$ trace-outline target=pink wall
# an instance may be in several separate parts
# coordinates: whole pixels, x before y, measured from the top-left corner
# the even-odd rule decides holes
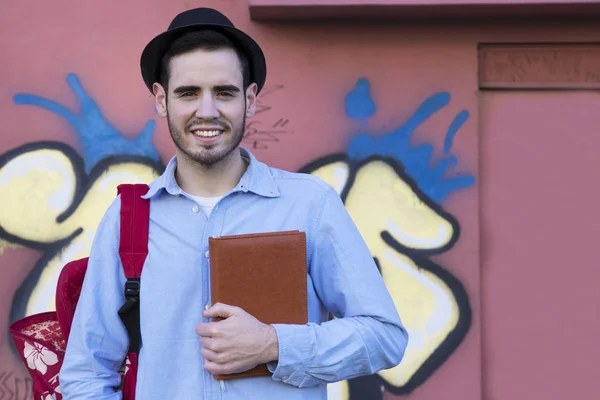
[[[594,398],[600,373],[597,363],[600,353],[596,340],[600,335],[598,273],[595,252],[600,231],[597,201],[600,190],[595,184],[599,160],[597,150],[600,140],[598,136],[600,98],[597,92],[533,93],[515,91],[487,93],[482,97],[481,118],[486,123],[482,133],[482,159],[481,176],[487,180],[481,189],[483,242],[482,248],[484,360],[486,373],[485,398],[512,399],[530,398],[533,393],[539,399]]]
[[[500,100],[500,108],[480,109],[482,95],[478,92],[477,45],[481,42],[510,41],[571,41],[600,39],[600,32],[584,24],[511,26],[466,24],[425,25],[399,24],[305,24],[289,25],[251,22],[246,0],[223,1],[202,1],[221,10],[262,44],[268,59],[267,91],[260,98],[264,111],[256,116],[244,143],[261,159],[280,168],[297,170],[309,164],[327,167],[331,155],[342,154],[352,169],[363,165],[352,157],[359,133],[367,133],[371,142],[358,148],[390,157],[392,165],[406,167],[415,150],[405,149],[393,131],[412,132],[411,145],[431,145],[432,155],[420,154],[412,173],[398,172],[394,182],[408,182],[431,211],[416,226],[436,227],[429,217],[452,221],[453,233],[449,243],[425,249],[407,247],[393,249],[430,274],[449,302],[436,304],[458,320],[441,343],[428,344],[423,352],[431,363],[416,372],[405,369],[401,378],[377,377],[366,383],[383,382],[388,391],[384,398],[394,398],[393,393],[405,393],[412,399],[438,398],[467,400],[533,398],[534,393],[544,393],[543,400],[564,398],[562,392],[551,392],[540,376],[572,388],[576,383],[577,371],[550,367],[560,357],[569,357],[563,325],[556,316],[534,306],[554,308],[563,303],[552,297],[531,299],[542,281],[535,279],[542,270],[559,271],[555,256],[540,257],[544,249],[519,254],[518,263],[508,258],[515,238],[529,239],[523,232],[537,232],[516,227],[509,217],[514,208],[498,202],[506,191],[522,190],[533,199],[546,186],[518,186],[511,178],[519,168],[529,169],[527,153],[517,153],[521,163],[506,169],[513,159],[514,142],[483,141],[482,135],[489,132],[501,138],[514,111]],[[0,192],[7,163],[29,151],[51,148],[45,141],[58,141],[86,161],[105,148],[101,139],[117,132],[132,139],[145,127],[154,133],[152,141],[145,144],[155,149],[162,164],[175,152],[164,121],[155,116],[152,99],[139,76],[139,53],[149,38],[166,27],[173,15],[198,3],[157,1],[105,2],[88,4],[58,1],[51,4],[24,0],[2,12],[0,18],[5,34],[0,37],[0,48],[9,62],[0,63],[0,116],[4,123],[0,133]],[[0,245],[0,334],[27,297],[24,288],[57,247],[56,240],[43,235],[33,240],[0,223],[4,231]],[[16,400],[25,399],[27,373],[5,335],[0,335],[0,375]],[[78,114],[80,102],[66,80],[72,85],[79,83],[90,99],[75,127],[57,114],[35,106],[16,103],[32,100],[16,94],[32,94],[50,99]],[[354,184],[352,194],[371,189],[369,206],[390,207],[390,219],[405,210],[383,201],[393,188]],[[25,217],[29,199],[10,197],[0,213],[3,222],[18,209]],[[359,225],[376,254],[379,234],[387,229],[384,220],[381,226]],[[426,177],[439,161],[452,155],[457,165],[449,165],[444,179]],[[572,322],[589,346],[594,327],[573,317]],[[484,222],[483,243],[503,249],[500,253],[483,253],[483,265],[480,261],[480,227]],[[403,283],[386,277],[389,288],[401,300]],[[93,116],[94,103],[112,128],[99,126]],[[400,300],[408,313],[425,314],[425,310]],[[359,221],[363,221],[364,204],[348,210]],[[116,158],[133,150],[123,141],[117,153],[107,154]],[[556,279],[546,291],[550,296],[561,275],[557,272],[547,272]],[[556,353],[541,347],[541,333],[551,347],[561,347]],[[389,137],[392,145],[376,146],[373,139]],[[555,243],[557,253],[566,258],[569,251]],[[593,282],[593,271],[586,266],[586,283]],[[384,179],[371,171],[367,176],[375,183]],[[519,273],[522,284],[509,287],[506,282],[516,280]],[[529,143],[544,140],[541,130]],[[587,100],[576,100],[573,106],[590,104]],[[521,268],[540,268],[522,275]],[[537,361],[547,369],[533,371]],[[536,312],[535,323],[525,317]],[[550,172],[558,166],[546,161]],[[412,126],[411,122],[422,115],[422,121]],[[502,237],[505,243],[495,243],[494,237]],[[535,125],[536,119],[519,119]],[[560,120],[569,125],[567,113]],[[85,165],[75,167],[83,175]],[[593,137],[585,148],[593,148]],[[520,325],[528,326],[523,336]]]

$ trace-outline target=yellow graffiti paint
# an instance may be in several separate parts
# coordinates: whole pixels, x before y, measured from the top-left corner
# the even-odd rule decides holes
[[[333,383],[327,385],[327,397],[329,400],[342,399],[349,399],[349,390],[347,381],[342,381]]]
[[[403,360],[399,366],[379,373],[388,383],[398,387],[404,386],[455,327],[459,318],[459,307],[450,288],[437,275],[418,267],[412,259],[389,246],[380,236],[385,230],[400,244],[411,249],[436,249],[444,246],[453,238],[453,225],[421,200],[390,164],[383,161],[373,161],[357,169],[345,200],[346,208],[363,236],[372,254],[378,261],[383,278],[409,334],[409,343]],[[339,186],[343,170],[348,171],[350,167],[341,161],[316,169],[313,174],[323,179],[333,186]],[[348,392],[331,390],[331,399],[348,399]]]
[[[88,256],[97,226],[105,211],[116,196],[116,187],[122,183],[148,183],[158,176],[153,168],[141,163],[127,162],[111,165],[92,182],[82,197],[76,196],[77,184],[75,170],[70,158],[60,150],[52,149],[41,149],[24,153],[10,160],[0,171],[0,195],[13,212],[0,214],[0,225],[8,232],[23,239],[43,243],[51,243],[67,238],[80,230],[78,235],[43,268],[41,275],[27,302],[26,315],[54,310],[56,284],[63,266],[70,261]],[[82,198],[70,214],[60,222],[57,217],[70,208],[78,198]]]
[[[52,259],[44,269],[40,278],[27,304],[27,314],[39,313],[45,310],[54,309],[55,298],[54,294],[58,277],[63,266],[69,261],[88,256],[93,241],[97,226],[105,211],[116,196],[116,187],[122,183],[148,183],[157,177],[153,169],[143,164],[131,163],[110,166],[93,184],[74,213],[64,223],[73,230],[78,229],[83,231],[71,243],[67,249]]]
[[[328,164],[311,172],[311,174],[323,180],[332,186],[338,193],[342,193],[343,190],[346,185],[349,175],[349,167],[347,163],[343,161],[339,161]]]
[[[380,372],[382,376],[395,386],[404,386],[415,373],[440,345],[457,324],[459,315],[459,309],[452,292],[441,279],[432,273],[419,268],[410,258],[391,249],[383,250],[375,253],[379,258],[382,275],[402,319],[406,326],[409,333],[409,343],[403,360],[398,367]]]
[[[411,249],[433,249],[442,247],[450,241],[453,235],[453,229],[452,225],[423,202],[419,198],[410,187],[396,172],[391,165],[383,161],[373,161],[363,166],[357,171],[356,176],[345,203],[348,210],[368,244],[375,245],[373,241],[377,242],[381,232],[385,230],[391,234],[397,242]]]
[[[10,212],[0,212],[0,226],[9,233],[20,238],[42,243],[51,243],[71,235],[73,230],[70,226],[56,223],[57,217],[68,208],[75,195],[76,181],[76,175],[71,160],[62,151],[51,149],[42,149],[21,154],[9,161],[0,171],[0,195],[6,208]]]

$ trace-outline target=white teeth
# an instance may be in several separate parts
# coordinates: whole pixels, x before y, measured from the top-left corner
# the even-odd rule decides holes
[[[205,137],[212,137],[216,136],[221,133],[220,132],[219,130],[205,131],[207,130],[195,130],[191,132],[196,136]]]

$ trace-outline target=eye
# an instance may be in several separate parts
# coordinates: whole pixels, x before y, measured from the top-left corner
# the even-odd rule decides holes
[[[234,96],[232,92],[220,92],[219,91],[218,96],[223,97],[227,97],[225,98],[232,97]]]
[[[181,94],[181,97],[187,97],[195,95],[195,93],[193,92],[185,92]]]

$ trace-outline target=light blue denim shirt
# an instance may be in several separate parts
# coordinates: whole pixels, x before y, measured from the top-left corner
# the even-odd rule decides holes
[[[174,177],[176,158],[169,162],[164,173],[152,182],[146,197],[152,199],[149,232],[149,252],[141,277],[141,324],[142,348],[140,352],[136,397],[141,400],[188,399],[244,399],[327,399],[326,383],[370,374],[397,365],[401,360],[407,344],[407,334],[370,253],[336,191],[323,181],[310,175],[287,172],[267,166],[243,148],[241,153],[251,161],[239,184],[217,203],[209,217],[198,211],[195,202],[178,185]],[[303,325],[275,325],[279,344],[279,360],[269,365],[272,376],[228,380],[222,384],[205,371],[195,326],[206,319],[200,314],[210,302],[208,237],[296,229],[306,232],[309,324]],[[118,253],[120,201],[118,197],[108,209],[97,230],[81,295],[74,318],[64,363],[60,375],[61,390],[65,399],[121,400],[121,393],[114,391],[121,381],[118,372],[128,347],[128,338],[117,312],[125,301],[123,291],[125,279]],[[328,311],[337,318],[328,321]]]

